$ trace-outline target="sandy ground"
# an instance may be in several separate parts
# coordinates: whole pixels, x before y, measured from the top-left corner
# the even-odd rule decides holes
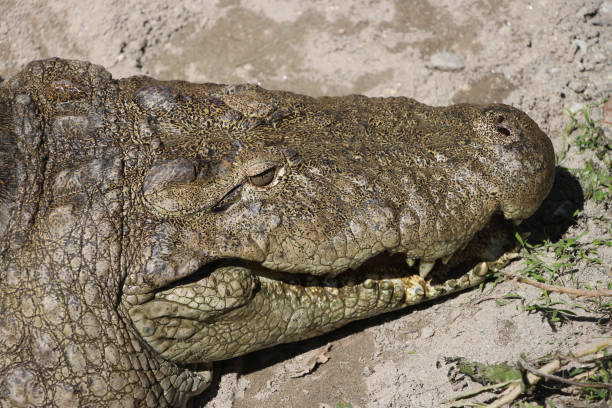
[[[107,67],[115,77],[146,74],[163,79],[232,83],[255,82],[264,87],[289,90],[312,95],[360,93],[372,96],[407,95],[428,104],[442,105],[465,101],[510,103],[528,112],[550,136],[558,152],[564,149],[562,133],[569,120],[565,108],[575,110],[586,103],[598,101],[612,92],[612,1],[552,0],[511,1],[493,0],[316,0],[308,2],[293,0],[189,0],[170,6],[158,0],[60,1],[0,0],[0,76],[9,77],[31,60],[54,56],[89,60]],[[531,302],[541,291],[509,281],[494,287],[469,291],[440,302],[358,323],[324,337],[256,353],[215,365],[215,383],[193,406],[221,407],[331,407],[344,400],[361,407],[432,407],[473,385],[445,363],[445,356],[462,356],[483,362],[516,361],[521,352],[534,359],[554,350],[567,350],[610,333],[610,322],[597,324],[591,312],[575,309],[580,317],[563,325],[551,324],[540,314],[526,312],[518,300],[499,307],[491,298],[514,292]],[[582,202],[580,190],[571,175],[559,181],[540,219],[564,238],[584,233],[583,242],[599,237],[610,239],[610,229],[600,217],[612,218],[611,203]],[[576,285],[604,287],[611,281],[612,248],[599,248],[602,265],[577,264]],[[295,379],[290,376],[322,353],[330,358],[311,373]],[[580,168],[590,156],[570,148],[562,166]],[[607,121],[606,133],[610,135],[612,108],[594,110],[595,119]],[[570,397],[552,396],[557,406],[576,406]],[[573,224],[568,221],[575,209],[583,209]],[[570,305],[575,301],[566,296],[552,295]],[[509,266],[512,271],[522,268],[521,262]]]

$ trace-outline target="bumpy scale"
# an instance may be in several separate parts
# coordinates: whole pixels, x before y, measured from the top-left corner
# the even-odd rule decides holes
[[[480,283],[490,267],[500,267],[512,245],[513,224],[532,215],[552,186],[555,159],[550,141],[524,113],[505,105],[430,107],[406,98],[327,97],[315,98],[248,85],[233,86],[159,81],[144,77],[115,80],[103,68],[83,62],[54,59],[30,63],[20,74],[0,84],[0,401],[3,406],[181,406],[209,385],[212,373],[187,369],[266,347],[314,336],[356,320],[427,300]]]

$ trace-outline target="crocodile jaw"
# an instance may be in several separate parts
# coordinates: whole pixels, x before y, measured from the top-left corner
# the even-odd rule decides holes
[[[195,274],[147,297],[145,301],[128,309],[133,324],[149,345],[164,357],[182,364],[209,362],[230,358],[281,343],[297,341],[327,332],[350,322],[424,302],[477,285],[484,281],[489,270],[503,267],[510,259],[505,251],[513,249],[513,228],[499,216],[473,239],[472,243],[443,262],[427,262],[429,271],[426,277],[420,276],[423,267],[416,262],[406,262],[403,254],[381,254],[370,259],[357,269],[344,271],[335,277],[285,273],[268,269],[255,262],[229,259],[205,265]],[[489,261],[477,260],[472,249],[487,247]]]

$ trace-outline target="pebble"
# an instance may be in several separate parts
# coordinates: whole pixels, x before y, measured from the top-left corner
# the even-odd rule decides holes
[[[576,51],[580,50],[581,51],[586,52],[588,49],[588,45],[586,41],[578,39],[575,39],[573,42],[576,47],[577,47]]]
[[[448,52],[444,51],[444,52],[434,54],[431,58],[429,67],[433,69],[444,71],[457,71],[462,70],[465,66],[462,60],[457,56]]]
[[[363,375],[364,377],[368,377],[370,376],[375,372],[373,368],[369,366],[365,366],[363,370]]]
[[[575,211],[576,207],[572,201],[568,200],[564,200],[554,211],[552,215],[553,219],[557,219],[559,221],[563,220],[567,220]]]
[[[567,109],[571,112],[574,113],[578,112],[584,108],[584,105],[580,103],[574,103]]]
[[[587,85],[584,81],[576,79],[572,79],[568,84],[568,87],[578,94],[582,93],[586,90],[587,86]]]
[[[421,338],[428,338],[433,336],[434,334],[434,329],[429,326],[427,326],[423,328],[421,332]]]
[[[590,21],[591,24],[597,26],[608,27],[612,26],[612,1],[607,0],[603,2],[599,7],[596,14]]]
[[[602,112],[603,118],[603,122],[607,123],[608,124],[612,124],[612,99],[609,100],[604,104],[603,109],[603,114]]]

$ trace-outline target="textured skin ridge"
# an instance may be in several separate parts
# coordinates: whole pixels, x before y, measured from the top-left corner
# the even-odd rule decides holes
[[[3,255],[0,279],[1,296],[0,311],[0,400],[3,406],[182,406],[189,396],[202,390],[209,380],[183,370],[150,351],[126,321],[117,300],[123,276],[121,270],[121,215],[124,205],[122,194],[122,158],[111,129],[113,101],[104,99],[113,95],[106,86],[110,76],[98,67],[84,63],[52,60],[29,64],[22,74],[4,84],[0,93],[4,98],[8,94],[15,102],[13,131],[19,140],[18,148],[27,162],[16,209],[12,212],[8,243],[13,247]],[[31,226],[26,230],[19,228],[18,221]],[[176,387],[162,387],[167,380],[173,382]]]
[[[524,113],[505,105],[430,107],[406,98],[328,97],[316,98],[246,85],[195,84],[138,77],[114,80],[104,68],[84,62],[55,59],[34,62],[0,86],[0,401],[3,406],[181,406],[208,386],[212,378],[209,363],[280,343],[312,337],[358,319],[411,305],[478,284],[512,244],[512,222],[530,217],[548,193],[553,182],[554,155],[550,141]],[[202,371],[187,370],[185,364],[204,364]]]

